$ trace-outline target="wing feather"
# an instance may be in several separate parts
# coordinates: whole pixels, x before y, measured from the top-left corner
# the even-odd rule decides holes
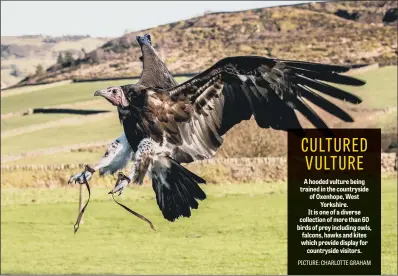
[[[346,66],[330,65],[306,62],[282,60],[247,56],[249,57],[232,57],[223,59],[195,77],[175,87],[158,91],[157,94],[171,95],[168,100],[171,115],[168,119],[174,128],[170,130],[166,129],[166,135],[174,135],[178,130],[181,138],[177,149],[192,156],[192,160],[211,158],[222,144],[222,137],[230,128],[244,120],[248,120],[253,115],[258,125],[263,128],[272,128],[286,131],[290,129],[302,129],[295,110],[300,111],[316,128],[327,129],[327,125],[322,119],[303,99],[306,99],[328,112],[345,121],[352,121],[352,117],[342,109],[316,93],[319,92],[350,103],[360,103],[361,99],[355,95],[323,82],[356,86],[366,84],[362,80],[339,74],[346,72],[351,68]]]

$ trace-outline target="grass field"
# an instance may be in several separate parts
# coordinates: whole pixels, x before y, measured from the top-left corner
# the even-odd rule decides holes
[[[106,140],[118,137],[123,131],[116,113],[112,117],[101,120],[101,125],[96,122],[84,123],[83,121],[81,125],[61,126],[42,130],[13,137],[8,137],[1,140],[2,144],[2,154],[15,154],[34,149],[39,149],[58,146],[60,145],[64,146],[72,144],[97,141]]]
[[[128,190],[122,197],[123,202],[152,220],[158,232],[153,232],[147,224],[129,214],[113,202],[104,188],[93,188],[92,198],[78,233],[73,235],[73,227],[77,214],[78,187],[60,188],[50,190],[14,189],[2,189],[2,273],[59,274],[109,274],[286,274],[287,239],[286,228],[286,183],[255,183],[248,184],[209,185],[204,187],[208,197],[193,214],[191,218],[170,223],[163,219],[154,199],[151,187],[135,187]],[[397,242],[396,213],[397,179],[389,179],[382,182],[382,274],[396,274],[397,258],[396,252]]]
[[[69,117],[71,116],[67,114],[53,114],[49,116],[48,114],[33,114],[35,115],[27,116],[18,116],[10,118],[6,120],[2,120],[1,125],[1,130],[2,132],[7,131],[18,128],[30,126],[31,125],[45,123]]]
[[[2,93],[1,97],[15,96],[15,95],[28,93],[36,91],[42,90],[53,87],[60,86],[67,84],[69,84],[73,81],[67,80],[65,81],[61,81],[52,83],[35,85],[33,86],[26,86],[18,87],[2,91]]]
[[[81,151],[65,152],[47,155],[39,156],[28,157],[15,161],[11,162],[7,162],[7,165],[12,165],[16,164],[20,165],[39,164],[77,164],[81,163],[88,164],[96,164],[106,151],[106,147],[102,147],[104,148],[100,148],[88,151]]]
[[[36,113],[28,116],[17,116],[2,120],[1,129],[3,131],[7,131],[12,130],[17,128],[21,128],[50,122],[55,121],[62,119],[76,117],[80,117],[82,120],[89,117],[86,115],[80,115],[68,113],[44,114],[40,113]],[[70,109],[98,110],[105,111],[112,111],[116,112],[115,108],[107,102],[101,99],[97,100],[93,100],[80,102]]]

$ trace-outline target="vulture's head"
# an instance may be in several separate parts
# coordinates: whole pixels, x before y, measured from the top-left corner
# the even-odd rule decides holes
[[[99,90],[97,90],[94,94],[94,96],[101,96],[108,100],[112,105],[123,108],[129,106],[128,100],[127,99],[125,93],[121,87],[117,86],[112,86],[114,87],[109,87],[105,89]]]

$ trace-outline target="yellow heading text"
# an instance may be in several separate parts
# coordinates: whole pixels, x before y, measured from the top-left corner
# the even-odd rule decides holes
[[[339,170],[343,171],[348,170],[363,170],[363,155],[350,155],[345,153],[362,153],[367,151],[368,146],[366,138],[303,138],[301,142],[301,151],[304,153],[334,153],[329,155],[305,155],[306,165],[308,170]],[[338,153],[344,153],[343,155],[338,155]]]

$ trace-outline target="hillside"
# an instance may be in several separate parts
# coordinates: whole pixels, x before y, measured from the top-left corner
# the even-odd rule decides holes
[[[140,52],[134,37],[144,33],[151,33],[154,41],[154,45],[162,59],[164,59],[172,73],[198,72],[223,57],[233,55],[269,55],[280,58],[342,64],[380,63],[381,65],[396,64],[397,54],[396,10],[397,6],[396,1],[362,1],[360,2],[344,2],[316,3],[259,9],[237,12],[207,14],[203,16],[159,26],[155,28],[129,33],[119,38],[110,41],[90,53],[72,66],[59,69],[52,67],[44,77],[30,77],[25,82],[42,82],[63,80],[75,78],[121,77],[140,75],[141,65],[138,59]]]
[[[69,51],[75,59],[83,58],[84,54],[82,50],[89,52],[102,45],[109,39],[107,38],[92,38],[88,36],[71,36],[55,37],[36,35],[38,36],[1,36],[1,88],[4,88],[20,81],[29,75],[35,73],[36,68],[39,64],[46,68],[50,66],[56,62],[59,53],[64,54]]]

